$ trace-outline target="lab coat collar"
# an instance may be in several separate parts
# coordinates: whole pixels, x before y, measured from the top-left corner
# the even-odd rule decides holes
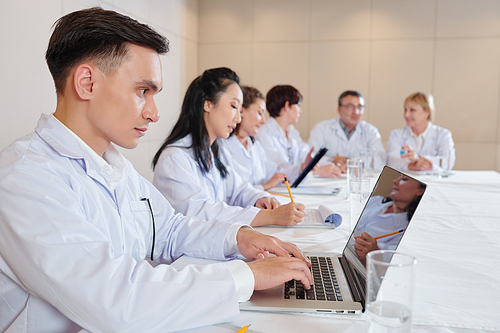
[[[88,175],[109,188],[112,192],[119,183],[128,164],[126,160],[111,143],[102,158],[94,151],[80,138],[56,118],[51,115],[42,114],[38,122],[35,132],[50,146],[60,155],[71,159],[83,161],[82,166]]]
[[[428,151],[435,143],[435,137],[437,133],[434,129],[435,129],[436,125],[435,125],[430,121],[429,121],[426,129],[420,135],[424,138],[422,146],[420,151]],[[413,134],[413,133],[410,128],[411,133]]]
[[[213,164],[210,169],[204,175],[211,183],[214,193],[214,197],[216,201],[221,201],[225,199],[218,196],[224,192],[219,190],[219,184],[223,184],[223,181],[217,168]],[[168,146],[172,147],[187,148],[186,151],[191,157],[195,162],[198,168],[200,168],[195,158],[194,149],[190,148],[192,145],[192,136],[189,134]],[[220,149],[220,156],[223,163],[226,163],[224,149]],[[217,138],[219,146],[221,147],[225,144],[221,143],[223,139]],[[214,161],[213,151],[210,149],[211,160]]]
[[[411,136],[415,139],[419,137],[422,137],[425,141],[426,136],[429,131],[429,130],[431,123],[430,121],[429,121],[424,131],[418,135],[416,135],[413,131],[412,129],[410,132]]]
[[[189,134],[184,137],[170,144],[169,147],[173,147],[186,148],[186,152],[194,159],[196,160],[194,152],[194,149],[190,149],[192,148],[192,138],[191,134]],[[212,153],[211,150],[210,148],[210,153]],[[215,139],[218,140],[220,139]]]
[[[429,121],[426,129],[421,135],[425,133],[425,139],[423,143],[420,151],[426,151],[431,148],[434,144],[435,137],[438,133],[434,130],[437,126],[430,121]],[[414,149],[416,149],[416,144],[413,132],[410,126],[405,126],[403,129],[403,139],[405,143],[410,145]]]
[[[186,148],[186,152],[189,154],[192,159],[196,161],[196,158],[194,153],[194,149],[191,148],[192,144],[192,138],[191,134],[189,134],[168,146],[173,147]],[[205,173],[205,177],[207,177],[213,184],[218,184],[214,179],[215,177],[219,177],[219,172],[216,167],[212,166],[209,171]],[[224,149],[220,149],[220,157],[223,163],[225,163]],[[216,140],[221,148],[224,145],[222,141],[223,139],[217,138]],[[214,161],[213,151],[210,149],[211,160]],[[197,161],[195,165],[198,165]]]
[[[84,159],[84,153],[72,135],[64,125],[54,117],[50,116],[46,114],[42,114],[37,124],[35,131],[41,138],[59,154],[62,156],[73,159]]]
[[[176,147],[182,147],[187,148],[191,146],[192,144],[192,139],[191,134],[189,134],[175,142],[172,143],[171,146]]]
[[[287,129],[286,134],[285,132],[281,127],[274,117],[271,117],[266,121],[269,122],[270,127],[271,126],[275,128],[274,134],[278,137],[280,143],[285,147],[289,147],[291,146],[289,138],[290,138],[290,134],[294,127],[293,125],[288,126]],[[287,139],[287,135],[288,133],[288,137]]]
[[[243,151],[245,156],[249,156],[250,151],[251,152],[253,145],[252,139],[248,136],[246,137],[247,147],[246,147],[240,142],[239,138],[235,135],[231,135],[227,140],[229,145],[230,144],[233,145],[239,148]]]
[[[355,132],[357,128],[357,126],[352,129],[354,130],[350,131],[349,130],[346,125],[341,121],[343,120],[339,120],[339,124],[342,130],[348,139],[350,138],[350,136],[354,135]]]
[[[332,133],[334,133],[338,139],[342,140],[342,141],[346,142],[349,140],[348,139],[345,133],[340,124],[340,118],[334,118],[330,126]]]

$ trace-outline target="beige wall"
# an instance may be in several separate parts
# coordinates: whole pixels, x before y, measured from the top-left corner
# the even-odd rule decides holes
[[[0,54],[0,106],[0,150],[9,144],[16,138],[33,131],[41,113],[51,114],[55,109],[56,100],[52,80],[44,59],[44,55],[51,32],[51,26],[59,17],[70,12],[100,4],[103,8],[116,10],[152,26],[170,40],[171,51],[162,58],[164,89],[156,98],[161,117],[159,122],[150,126],[147,134],[140,142],[138,148],[131,150],[122,149],[123,154],[131,160],[137,170],[148,179],[152,179],[151,161],[154,154],[166,136],[178,114],[184,92],[192,79],[197,76],[198,28],[198,0],[117,0],[113,1],[73,0],[15,0],[17,1],[0,1],[0,43],[2,50]]]
[[[358,89],[366,98],[367,109],[364,118],[379,128],[385,143],[392,129],[404,126],[402,102],[409,94],[418,90],[434,94],[437,111],[435,123],[451,130],[457,147],[456,169],[500,169],[499,106],[500,84],[500,0],[256,0],[246,1],[224,0],[200,0],[199,5],[199,72],[207,68],[222,66],[232,67],[240,76],[243,84],[253,85],[265,93],[275,84],[291,84],[298,88],[305,97],[303,104],[304,113],[297,127],[306,141],[310,130],[318,121],[336,116],[337,97],[343,90]]]
[[[99,4],[103,7],[116,10],[149,24],[168,37],[171,43],[171,50],[163,59],[164,89],[156,98],[162,119],[152,126],[135,150],[121,150],[147,180],[152,178],[150,163],[152,157],[176,120],[184,93],[189,83],[206,68],[225,66],[233,68],[242,77],[242,83],[254,85],[265,93],[275,84],[284,83],[295,85],[304,95],[304,114],[298,126],[305,140],[316,122],[336,115],[336,99],[344,89],[357,89],[365,95],[367,104],[365,119],[377,126],[386,142],[391,129],[404,126],[401,103],[408,94],[417,90],[429,91],[435,95],[437,110],[436,123],[453,131],[458,153],[456,169],[500,169],[500,126],[498,121],[500,85],[500,0],[193,0],[115,0],[103,1],[81,0],[20,0],[0,2],[0,64],[0,117],[0,150],[16,138],[32,131],[41,112],[52,113],[55,108],[55,95],[52,81],[44,60],[44,54],[53,23],[61,16],[69,12]]]

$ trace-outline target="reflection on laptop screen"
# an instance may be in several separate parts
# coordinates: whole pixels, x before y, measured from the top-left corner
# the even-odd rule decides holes
[[[348,261],[356,267],[358,271],[365,273],[366,261],[366,253],[375,250],[396,250],[426,189],[426,184],[419,181],[387,166],[385,166],[363,210],[344,250],[343,255],[347,257]]]

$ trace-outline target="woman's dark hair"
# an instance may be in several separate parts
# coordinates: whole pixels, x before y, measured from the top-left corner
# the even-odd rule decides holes
[[[410,221],[415,212],[418,205],[423,195],[424,194],[420,195],[417,195],[407,206],[405,210],[407,214],[407,218],[409,222]],[[382,201],[382,203],[384,203],[392,201],[393,200],[389,197],[385,197]],[[420,188],[425,190],[426,188],[426,184],[422,183],[419,182]]]
[[[257,99],[261,99],[265,101],[265,98],[261,92],[257,89],[253,87],[247,86],[241,86],[241,87],[243,94],[243,102],[242,107],[246,109],[252,105]],[[236,126],[234,130],[230,135],[237,134],[239,130],[241,123],[241,122],[236,125]],[[253,142],[253,137],[252,140]]]
[[[268,92],[266,96],[266,107],[271,117],[278,117],[282,108],[285,106],[286,102],[289,102],[289,105],[297,104],[302,101],[303,97],[297,89],[290,85],[277,85]]]
[[[129,17],[110,10],[105,10],[99,7],[94,7],[87,9],[73,12],[66,15],[57,20],[46,52],[46,61],[53,78],[58,95],[64,93],[65,83],[73,68],[85,61],[91,61],[108,76],[128,58],[128,44],[134,44],[150,48],[161,54],[168,52],[169,41],[150,27]]]
[[[154,169],[163,150],[169,145],[189,135],[192,137],[192,144],[189,148],[193,148],[194,152],[195,158],[202,172],[205,173],[209,171],[212,165],[211,159],[210,148],[212,150],[215,165],[224,179],[227,175],[227,169],[220,159],[219,146],[216,139],[210,147],[210,139],[204,121],[204,109],[205,101],[211,101],[214,105],[218,103],[223,93],[226,92],[228,86],[234,83],[239,84],[239,78],[235,72],[228,68],[216,68],[207,70],[193,81],[188,88],[184,98],[179,118],[169,135],[153,158],[153,169]]]

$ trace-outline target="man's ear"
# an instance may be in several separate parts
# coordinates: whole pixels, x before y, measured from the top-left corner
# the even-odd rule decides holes
[[[73,77],[73,83],[76,94],[83,100],[88,100],[92,95],[93,91],[93,87],[96,73],[94,68],[90,65],[86,64],[81,64],[75,69]]]

